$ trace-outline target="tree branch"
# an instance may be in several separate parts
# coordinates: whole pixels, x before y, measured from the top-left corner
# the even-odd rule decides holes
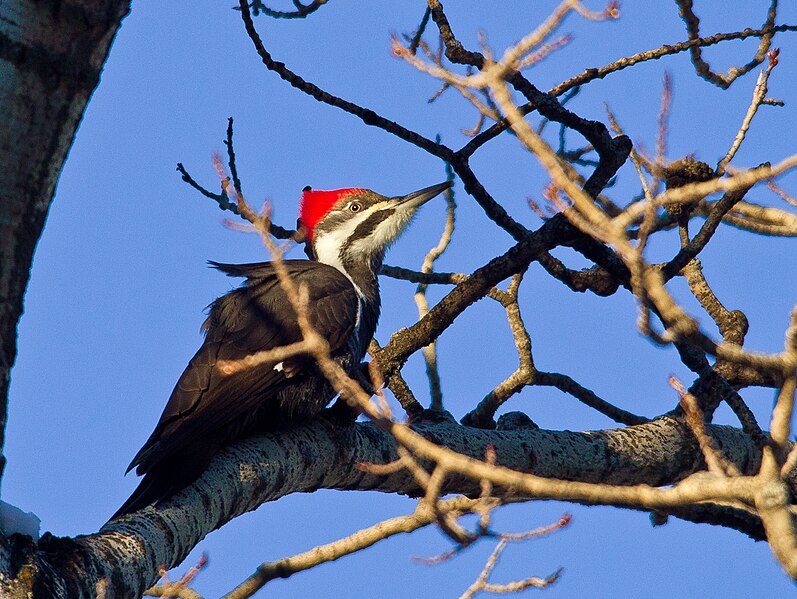
[[[395,437],[369,423],[337,428],[321,417],[302,427],[247,439],[222,450],[199,480],[158,507],[149,507],[106,524],[98,533],[69,539],[45,535],[37,547],[20,537],[13,537],[14,568],[29,567],[32,590],[41,597],[78,599],[93,596],[97,580],[110,579],[114,597],[137,596],[156,581],[160,566],[172,567],[180,563],[200,540],[235,517],[291,493],[315,491],[320,488],[378,491],[418,496],[423,492],[410,472],[401,469],[384,477],[352,467],[357,463],[385,464],[398,459]],[[471,458],[482,459],[488,444],[494,445],[499,465],[553,479],[620,485],[640,484],[658,486],[671,484],[703,468],[703,461],[690,430],[677,419],[667,416],[641,425],[609,431],[583,433],[534,429],[489,431],[459,426],[449,422],[421,425],[415,429],[427,439]],[[736,428],[707,425],[707,429],[729,460],[747,475],[756,471],[761,459],[752,440]],[[454,475],[448,477],[442,492],[479,496],[480,481]],[[590,504],[596,499],[580,498],[580,502]],[[0,595],[6,590],[4,581],[0,581]]]

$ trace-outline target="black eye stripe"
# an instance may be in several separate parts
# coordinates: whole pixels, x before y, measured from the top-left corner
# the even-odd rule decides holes
[[[352,234],[345,244],[348,246],[354,241],[365,238],[371,235],[377,226],[396,212],[394,208],[380,210],[368,216],[368,218],[357,226]]]

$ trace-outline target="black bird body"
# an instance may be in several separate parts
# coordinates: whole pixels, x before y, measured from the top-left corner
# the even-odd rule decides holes
[[[205,340],[180,377],[154,431],[128,467],[143,476],[143,481],[113,517],[141,509],[150,503],[166,499],[198,478],[218,450],[231,442],[257,432],[272,431],[294,425],[316,415],[337,395],[310,356],[299,356],[224,373],[218,362],[239,361],[253,354],[300,341],[302,337],[294,309],[281,286],[273,262],[237,265],[210,263],[230,276],[246,278],[245,283],[212,302],[203,328]],[[444,184],[392,200],[365,190],[340,190],[334,198],[321,197],[331,205],[317,219],[305,206],[299,222],[307,228],[316,260],[283,260],[288,275],[309,294],[309,319],[316,331],[328,341],[332,357],[352,376],[358,378],[360,365],[375,330],[381,309],[377,273],[387,246],[403,229],[418,206],[449,186]],[[403,205],[409,214],[399,223],[388,222]]]

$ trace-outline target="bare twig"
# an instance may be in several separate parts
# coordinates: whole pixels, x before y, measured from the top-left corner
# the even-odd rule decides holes
[[[490,583],[488,580],[504,551],[510,542],[521,541],[550,534],[566,526],[571,520],[570,515],[564,515],[559,521],[549,526],[524,533],[499,535],[499,541],[489,557],[479,575],[472,585],[461,595],[459,599],[469,599],[481,591],[496,593],[502,593],[519,592],[529,588],[544,588],[557,581],[563,572],[561,568],[546,578],[530,577],[522,580],[501,584]]]
[[[265,47],[261,38],[255,28],[251,13],[246,0],[240,0],[239,6],[246,31],[254,45],[257,52],[266,68],[274,72],[291,85],[319,101],[341,109],[361,119],[365,124],[378,127],[428,152],[445,160],[449,160],[454,152],[441,143],[437,143],[376,114],[373,110],[363,108],[347,100],[337,97],[306,81],[297,75],[281,62],[275,61]]]
[[[797,235],[797,215],[772,207],[766,207],[750,202],[738,202],[731,211],[723,217],[723,221],[730,225],[740,229],[764,235],[793,237]],[[701,201],[696,206],[696,212],[704,215],[709,213],[713,206],[712,202]]]
[[[196,564],[191,567],[181,579],[175,582],[170,582],[164,569],[162,573],[163,583],[154,586],[146,590],[142,595],[157,597],[181,599],[202,599],[201,595],[188,586],[205,567],[208,562],[208,556],[204,553]]]
[[[788,32],[797,31],[797,26],[783,24],[766,30],[758,29],[747,29],[737,32],[722,33],[710,36],[672,44],[666,44],[660,47],[619,59],[600,68],[590,68],[550,89],[547,94],[553,97],[558,97],[577,87],[626,69],[640,63],[687,51],[694,47],[709,47],[726,41],[741,40],[753,37],[762,37],[772,32]],[[457,153],[466,156],[470,156],[481,146],[509,128],[509,124],[506,119],[502,119],[476,137]],[[523,114],[527,114],[532,111],[540,108],[539,102],[531,101],[519,107]]]
[[[536,383],[539,386],[551,386],[574,397],[586,405],[616,422],[627,425],[641,424],[649,421],[649,419],[630,412],[616,406],[600,398],[592,391],[584,387],[570,377],[559,373],[538,371]]]
[[[446,218],[444,227],[437,245],[426,254],[421,269],[421,273],[428,274],[432,272],[435,262],[445,251],[449,245],[454,231],[456,205],[453,190],[450,188],[443,193],[446,203]],[[436,342],[434,341],[423,348],[423,354],[426,365],[426,370],[429,383],[431,400],[430,409],[438,411],[443,411],[443,401],[439,370],[437,363],[437,351]],[[420,282],[413,297],[418,308],[419,318],[423,318],[430,311],[426,295],[427,285]],[[447,180],[453,181],[453,174],[450,165],[447,165]]]
[[[420,414],[424,408],[416,398],[399,371],[395,371],[392,375],[387,383],[388,388],[392,391],[407,415],[410,417]],[[368,349],[369,355],[375,358],[383,349],[376,340],[372,339]],[[370,364],[377,365],[376,360]]]
[[[276,561],[265,563],[258,567],[255,573],[230,592],[223,596],[223,599],[243,599],[252,595],[272,580],[279,578],[287,578],[297,573],[324,563],[330,562],[359,551],[398,534],[409,533],[434,523],[436,519],[435,510],[426,503],[421,500],[412,514],[389,519],[367,528],[358,531],[342,539],[316,547],[309,551]],[[461,497],[441,501],[441,507],[452,514],[463,514],[468,512],[479,500]]]
[[[421,21],[414,35],[413,36],[410,45],[410,49],[414,54],[417,49],[418,45],[421,41],[421,39],[424,33],[429,20],[430,14],[430,10],[428,5],[425,10]]]
[[[658,117],[658,129],[656,141],[656,152],[655,163],[658,167],[664,165],[666,161],[669,118],[671,112],[673,92],[673,88],[672,77],[669,72],[665,71],[663,79],[663,88],[661,102]],[[660,178],[656,176],[652,190],[653,196],[658,193]]]
[[[227,150],[228,158],[228,165],[234,186],[238,194],[242,194],[242,185],[238,174],[234,149],[233,138],[233,117],[228,117],[228,125],[226,138],[224,142]]]
[[[774,23],[776,16],[778,0],[772,0],[768,10],[766,20],[762,28],[763,34],[755,55],[752,60],[743,66],[730,68],[726,74],[714,73],[702,56],[701,45],[695,45],[690,48],[691,57],[696,71],[699,76],[723,89],[728,89],[735,79],[747,73],[763,61],[770,47],[772,38],[774,34]],[[688,35],[690,40],[699,39],[699,20],[692,8],[692,0],[676,0],[680,10],[680,14],[686,25]]]
[[[792,206],[797,207],[797,199],[796,199],[788,194],[779,186],[773,181],[769,181],[767,184],[768,188],[773,191],[776,195],[786,202]]]
[[[305,18],[326,4],[329,0],[314,0],[308,4],[303,4],[298,0],[292,0],[297,9],[296,11],[281,11],[268,8],[262,0],[254,0],[247,5],[252,9],[253,14],[256,16],[262,13],[270,17],[280,19],[300,19]],[[236,6],[233,10],[241,10],[240,6]]]
[[[774,68],[778,63],[778,59],[779,49],[771,50],[767,55],[769,59],[767,67],[760,73],[753,92],[753,97],[747,111],[739,130],[730,148],[726,154],[719,162],[716,169],[718,175],[724,174],[727,166],[734,157],[744,140],[753,118],[765,99],[768,91],[768,80],[771,73]]]
[[[712,439],[707,433],[703,415],[695,397],[685,389],[681,382],[674,376],[670,376],[669,383],[678,393],[680,397],[680,405],[686,416],[686,421],[695,436],[706,463],[709,472],[722,476],[740,476],[740,471],[722,455]]]

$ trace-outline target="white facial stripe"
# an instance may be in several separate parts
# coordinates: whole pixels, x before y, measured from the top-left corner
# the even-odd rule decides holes
[[[331,231],[318,232],[314,240],[314,246],[316,257],[318,261],[334,267],[348,276],[342,264],[340,257],[340,253],[341,249],[348,239],[354,232],[354,230],[381,206],[377,204],[356,215],[341,226]]]
[[[380,205],[374,205],[351,219],[342,226],[330,232],[321,232],[314,238],[314,247],[317,261],[334,267],[346,276],[352,284],[359,298],[355,323],[355,327],[359,327],[364,297],[363,292],[352,279],[343,266],[340,256],[341,249],[356,228],[378,209]]]
[[[372,235],[366,238],[357,241],[353,243],[352,247],[355,252],[364,253],[372,252],[377,249],[385,248],[395,241],[413,215],[415,210],[409,210],[403,207],[396,209],[395,214],[379,223],[377,225]]]

